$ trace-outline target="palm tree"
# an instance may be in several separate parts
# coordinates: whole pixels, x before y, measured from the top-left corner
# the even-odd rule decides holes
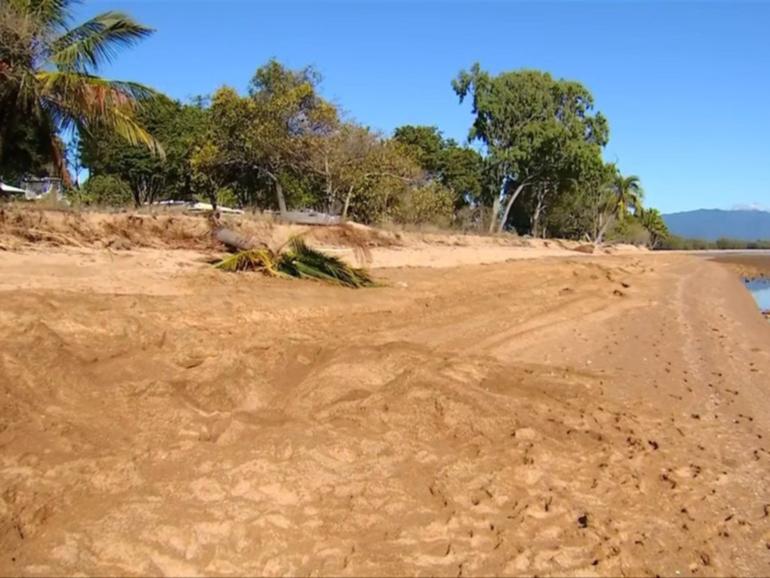
[[[141,144],[162,155],[161,146],[137,122],[135,113],[142,101],[155,95],[152,90],[138,83],[107,80],[96,75],[100,65],[110,61],[120,49],[129,46],[150,35],[153,31],[122,13],[109,11],[73,28],[68,27],[74,0],[1,0],[0,5],[0,168],[13,156],[15,139],[9,137],[20,132],[22,125],[33,127],[33,131],[61,176],[67,178],[61,137],[68,134],[89,132],[98,127],[112,130],[133,144]]]
[[[646,209],[641,212],[640,221],[643,227],[647,230],[650,235],[649,248],[654,249],[659,245],[662,240],[666,239],[669,235],[669,231],[665,222],[661,214],[658,210],[654,209]]]
[[[631,211],[636,215],[641,215],[644,209],[642,203],[644,194],[639,177],[635,175],[623,176],[619,169],[613,164],[608,164],[607,168],[611,173],[603,189],[606,196],[605,208],[601,215],[602,224],[599,229],[595,242],[601,244],[606,232],[613,220],[624,221]]]
[[[642,203],[644,194],[639,177],[635,175],[623,176],[617,168],[612,184],[612,189],[614,194],[615,206],[615,214],[616,218],[622,221],[632,211],[636,214],[643,210]]]

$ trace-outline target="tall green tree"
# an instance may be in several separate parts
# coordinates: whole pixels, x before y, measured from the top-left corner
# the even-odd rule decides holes
[[[140,143],[157,152],[163,151],[153,137],[137,122],[135,114],[140,102],[154,95],[153,90],[134,82],[107,80],[96,75],[100,65],[110,61],[121,49],[132,45],[151,34],[152,30],[120,12],[106,12],[72,28],[68,27],[74,2],[70,0],[3,0],[0,4],[0,169],[14,162],[23,153],[18,150],[13,135],[18,134],[20,124],[30,124],[41,138],[40,143],[62,177],[67,177],[61,135],[72,131],[86,133],[101,127],[109,129],[132,143]]]
[[[110,175],[118,177],[130,186],[136,207],[162,198],[189,199],[194,193],[190,167],[191,156],[195,146],[201,143],[208,126],[208,112],[200,101],[193,104],[183,104],[162,95],[145,104],[137,113],[137,120],[150,130],[167,154],[162,158],[140,145],[133,145],[103,127],[95,130],[80,139],[80,160],[92,175]]]
[[[484,187],[484,162],[482,157],[475,149],[459,146],[454,140],[448,140],[442,154],[439,181],[444,186],[454,193],[455,211],[467,206],[474,206],[480,203]]]
[[[355,187],[355,177],[360,172],[372,150],[379,144],[380,136],[366,128],[351,122],[345,122],[340,124],[324,138],[316,140],[312,149],[308,151],[308,168],[320,179],[323,190],[323,209],[329,212],[340,211],[344,201],[344,216],[346,216],[350,198]]]
[[[436,181],[454,193],[454,207],[459,210],[462,206],[478,203],[483,187],[483,160],[480,154],[473,149],[459,146],[457,142],[451,139],[445,139],[437,127],[431,126],[404,125],[395,129],[393,138],[406,147],[407,151],[427,174],[429,178]]]
[[[342,213],[343,218],[350,216],[356,220],[366,223],[376,223],[392,217],[412,188],[419,186],[423,182],[421,168],[407,153],[402,145],[393,139],[383,139],[379,138],[353,170],[347,173],[344,178],[351,185],[346,195]]]
[[[420,169],[408,153],[404,145],[395,140],[388,140],[370,129],[348,121],[323,139],[316,139],[315,144],[308,152],[312,162],[310,166],[321,179],[325,208],[331,212],[340,212],[343,219],[351,216],[365,222],[377,221],[387,213],[398,193],[421,178]]]
[[[287,208],[280,177],[281,170],[294,170],[303,163],[302,152],[313,146],[313,141],[327,137],[337,126],[339,116],[335,107],[320,97],[316,89],[322,77],[311,67],[295,70],[288,69],[275,60],[271,60],[257,70],[249,85],[249,96],[254,105],[253,109],[256,114],[257,126],[251,126],[253,143],[259,152],[259,166],[262,173],[268,177],[273,183],[280,212],[285,213]]]
[[[549,74],[531,70],[508,72],[492,77],[476,63],[469,71],[461,71],[452,84],[461,102],[470,96],[475,117],[468,139],[481,141],[486,148],[489,166],[496,177],[491,184],[495,188],[493,209],[490,230],[505,228],[514,202],[526,188],[535,184],[565,180],[571,167],[579,166],[574,157],[599,155],[608,138],[608,125],[601,113],[593,113],[593,98],[590,92],[579,83],[553,79]],[[504,206],[502,218],[498,219],[500,206]]]
[[[412,156],[425,171],[437,175],[443,167],[442,156],[446,146],[443,136],[438,128],[434,126],[405,125],[395,129],[393,139],[405,146]]]
[[[283,215],[287,210],[287,199],[284,190],[286,183],[296,179],[309,162],[309,153],[316,145],[315,141],[328,137],[338,125],[337,109],[318,95],[317,88],[320,77],[312,68],[289,70],[274,59],[257,70],[250,83],[248,96],[242,98],[231,88],[221,88],[213,96],[211,108],[211,123],[206,145],[196,153],[198,157],[194,165],[208,172],[208,177],[224,186],[229,186],[232,182],[251,183],[267,180],[273,188],[278,209]]]

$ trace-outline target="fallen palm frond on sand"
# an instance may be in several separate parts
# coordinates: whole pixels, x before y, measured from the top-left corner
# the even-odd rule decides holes
[[[243,249],[214,264],[216,268],[227,272],[256,271],[274,277],[289,277],[319,280],[334,284],[355,288],[374,286],[374,281],[365,269],[352,267],[337,257],[331,256],[308,246],[301,237],[293,237],[277,251],[266,247]]]

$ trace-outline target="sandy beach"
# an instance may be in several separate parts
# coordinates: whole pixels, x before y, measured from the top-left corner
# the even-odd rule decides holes
[[[303,282],[215,272],[199,251],[150,248],[133,250],[36,246],[0,252],[0,465],[0,575],[98,574],[103,575],[759,575],[770,569],[770,406],[766,400],[770,363],[770,330],[734,270],[703,258],[660,254],[582,255],[573,251],[481,265],[451,263],[452,246],[431,249],[450,266],[374,268],[384,287],[356,291]],[[372,261],[383,263],[398,249],[372,248]]]
[[[770,577],[770,197],[768,187],[769,2],[474,2],[470,0],[344,2],[0,0],[0,577],[98,576],[479,577]]]

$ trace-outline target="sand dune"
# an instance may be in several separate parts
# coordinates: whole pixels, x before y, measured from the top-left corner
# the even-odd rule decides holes
[[[353,291],[307,283],[214,273],[193,253],[150,250],[115,253],[83,248],[77,250],[0,253],[0,466],[0,574],[333,575],[757,575],[770,569],[770,408],[766,396],[770,365],[770,331],[733,272],[717,264],[685,256],[572,257],[436,269],[379,269],[387,288]]]

